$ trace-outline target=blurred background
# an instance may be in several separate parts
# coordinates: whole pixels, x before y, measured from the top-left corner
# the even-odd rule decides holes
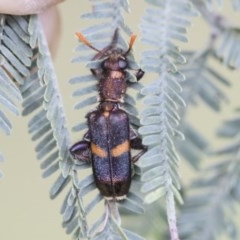
[[[0,180],[0,240],[7,240],[20,239],[29,240],[55,239],[62,240],[71,239],[71,236],[67,236],[61,226],[62,219],[59,213],[62,201],[62,197],[52,200],[49,199],[49,190],[57,175],[42,180],[40,165],[35,156],[34,148],[35,144],[31,142],[30,137],[27,132],[27,128],[28,118],[13,117],[12,120],[14,130],[11,136],[7,137],[0,133],[0,144],[1,150],[5,157],[6,161],[0,164],[0,168],[4,173],[4,178]],[[84,21],[79,18],[81,14],[91,10],[90,3],[86,1],[66,0],[59,7],[61,19],[61,31],[60,44],[54,62],[68,122],[69,129],[85,116],[86,112],[73,111],[73,107],[76,101],[71,96],[73,89],[68,82],[70,78],[82,74],[87,70],[77,64],[72,64],[71,59],[75,56],[74,49],[77,45],[77,40],[74,35],[75,31],[79,31],[86,26],[91,24],[91,21]],[[239,106],[240,74],[236,71],[230,71],[226,68],[222,67],[218,70],[231,80],[232,84],[231,88],[223,88],[232,102],[223,107],[223,110],[219,113],[214,112],[202,104],[195,108],[191,108],[187,117],[198,130],[204,134],[214,147],[218,147],[224,143],[215,138],[215,133],[216,127],[221,125],[222,120],[230,117],[234,108]],[[193,19],[193,24],[189,30],[188,38],[190,43],[181,45],[182,49],[195,49],[204,48],[208,38],[208,27],[202,19],[197,17]],[[145,8],[145,3],[139,0],[136,7],[136,1],[129,0],[132,11],[126,18],[126,22],[135,33],[139,35],[138,23]],[[228,17],[229,20],[235,23],[240,23],[240,13],[232,11],[230,4],[225,4],[221,13]],[[182,160],[181,173],[184,182],[189,182],[193,176],[185,162]],[[134,47],[137,59],[139,58],[142,47],[139,36]],[[72,133],[72,142],[75,142],[83,137]],[[146,76],[142,83],[152,80]]]

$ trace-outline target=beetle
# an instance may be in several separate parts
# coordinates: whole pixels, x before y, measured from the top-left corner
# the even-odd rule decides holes
[[[113,199],[120,200],[125,199],[130,187],[132,174],[132,164],[137,161],[148,148],[142,144],[141,138],[136,133],[130,125],[128,114],[118,106],[126,92],[128,84],[126,71],[129,67],[127,56],[131,50],[136,37],[134,34],[131,38],[128,49],[125,51],[116,47],[118,37],[118,29],[116,29],[111,42],[107,47],[100,51],[90,44],[81,33],[76,33],[77,38],[89,47],[98,52],[92,60],[100,60],[101,64],[97,69],[91,69],[92,74],[99,80],[98,88],[100,99],[98,108],[87,115],[88,130],[81,141],[73,145],[70,149],[70,152],[77,160],[91,162],[95,182],[97,187],[105,198],[109,200]],[[137,81],[143,77],[144,73],[141,69],[137,69],[135,74]],[[131,156],[131,149],[140,150],[138,154]]]

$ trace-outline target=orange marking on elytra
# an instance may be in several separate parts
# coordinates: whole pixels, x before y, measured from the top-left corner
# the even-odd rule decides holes
[[[107,153],[106,151],[95,144],[93,143],[91,143],[91,152],[99,157],[105,158],[107,157]]]
[[[118,145],[111,150],[111,156],[116,157],[117,157],[124,153],[129,151],[130,147],[129,141],[127,140],[122,143]]]

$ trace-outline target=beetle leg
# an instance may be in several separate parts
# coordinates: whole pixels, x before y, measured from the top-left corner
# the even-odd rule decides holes
[[[138,70],[134,69],[130,69],[133,70],[135,72],[135,76],[138,82],[144,75],[146,73],[141,69],[136,69]]]
[[[141,69],[138,69],[136,73],[136,77],[138,81],[142,78],[145,72]]]
[[[147,150],[147,146],[143,145],[142,143],[142,139],[139,137],[137,135],[133,129],[130,129],[130,147],[133,149],[137,150],[141,150],[140,152],[133,157],[132,158],[132,162],[135,163]]]
[[[95,77],[99,80],[101,80],[102,77],[103,79],[103,73],[102,69],[90,69],[90,70]]]
[[[90,70],[94,76],[98,76],[99,70],[97,69],[90,69]]]
[[[86,140],[83,140],[76,143],[70,148],[70,152],[74,158],[79,160],[82,161],[90,162],[90,142]]]
[[[147,150],[147,146],[143,145],[142,143],[142,139],[139,137],[137,137],[133,139],[130,142],[131,149],[132,148],[137,150],[141,150],[140,152],[133,157],[132,158],[132,162],[135,163]]]

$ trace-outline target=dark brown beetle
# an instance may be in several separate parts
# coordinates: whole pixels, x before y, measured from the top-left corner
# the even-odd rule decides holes
[[[126,91],[127,86],[126,77],[126,69],[128,69],[128,62],[126,56],[130,51],[136,36],[131,37],[128,50],[124,52],[120,49],[114,48],[118,35],[118,31],[116,30],[111,44],[102,51],[97,50],[86,40],[82,34],[78,33],[78,38],[88,46],[98,52],[94,59],[103,59],[100,69],[91,69],[92,73],[100,80],[98,86],[100,98],[100,103],[97,110],[90,112],[87,116],[89,130],[84,136],[83,140],[73,145],[70,149],[71,154],[77,159],[83,161],[91,161],[96,185],[106,199],[120,200],[125,199],[130,187],[132,172],[132,164],[138,160],[147,149],[142,143],[142,141],[130,126],[128,115],[125,111],[119,108],[119,104]],[[138,69],[136,75],[137,80],[141,79],[144,73],[141,69]],[[131,154],[131,149],[141,150],[139,153],[132,157]]]

